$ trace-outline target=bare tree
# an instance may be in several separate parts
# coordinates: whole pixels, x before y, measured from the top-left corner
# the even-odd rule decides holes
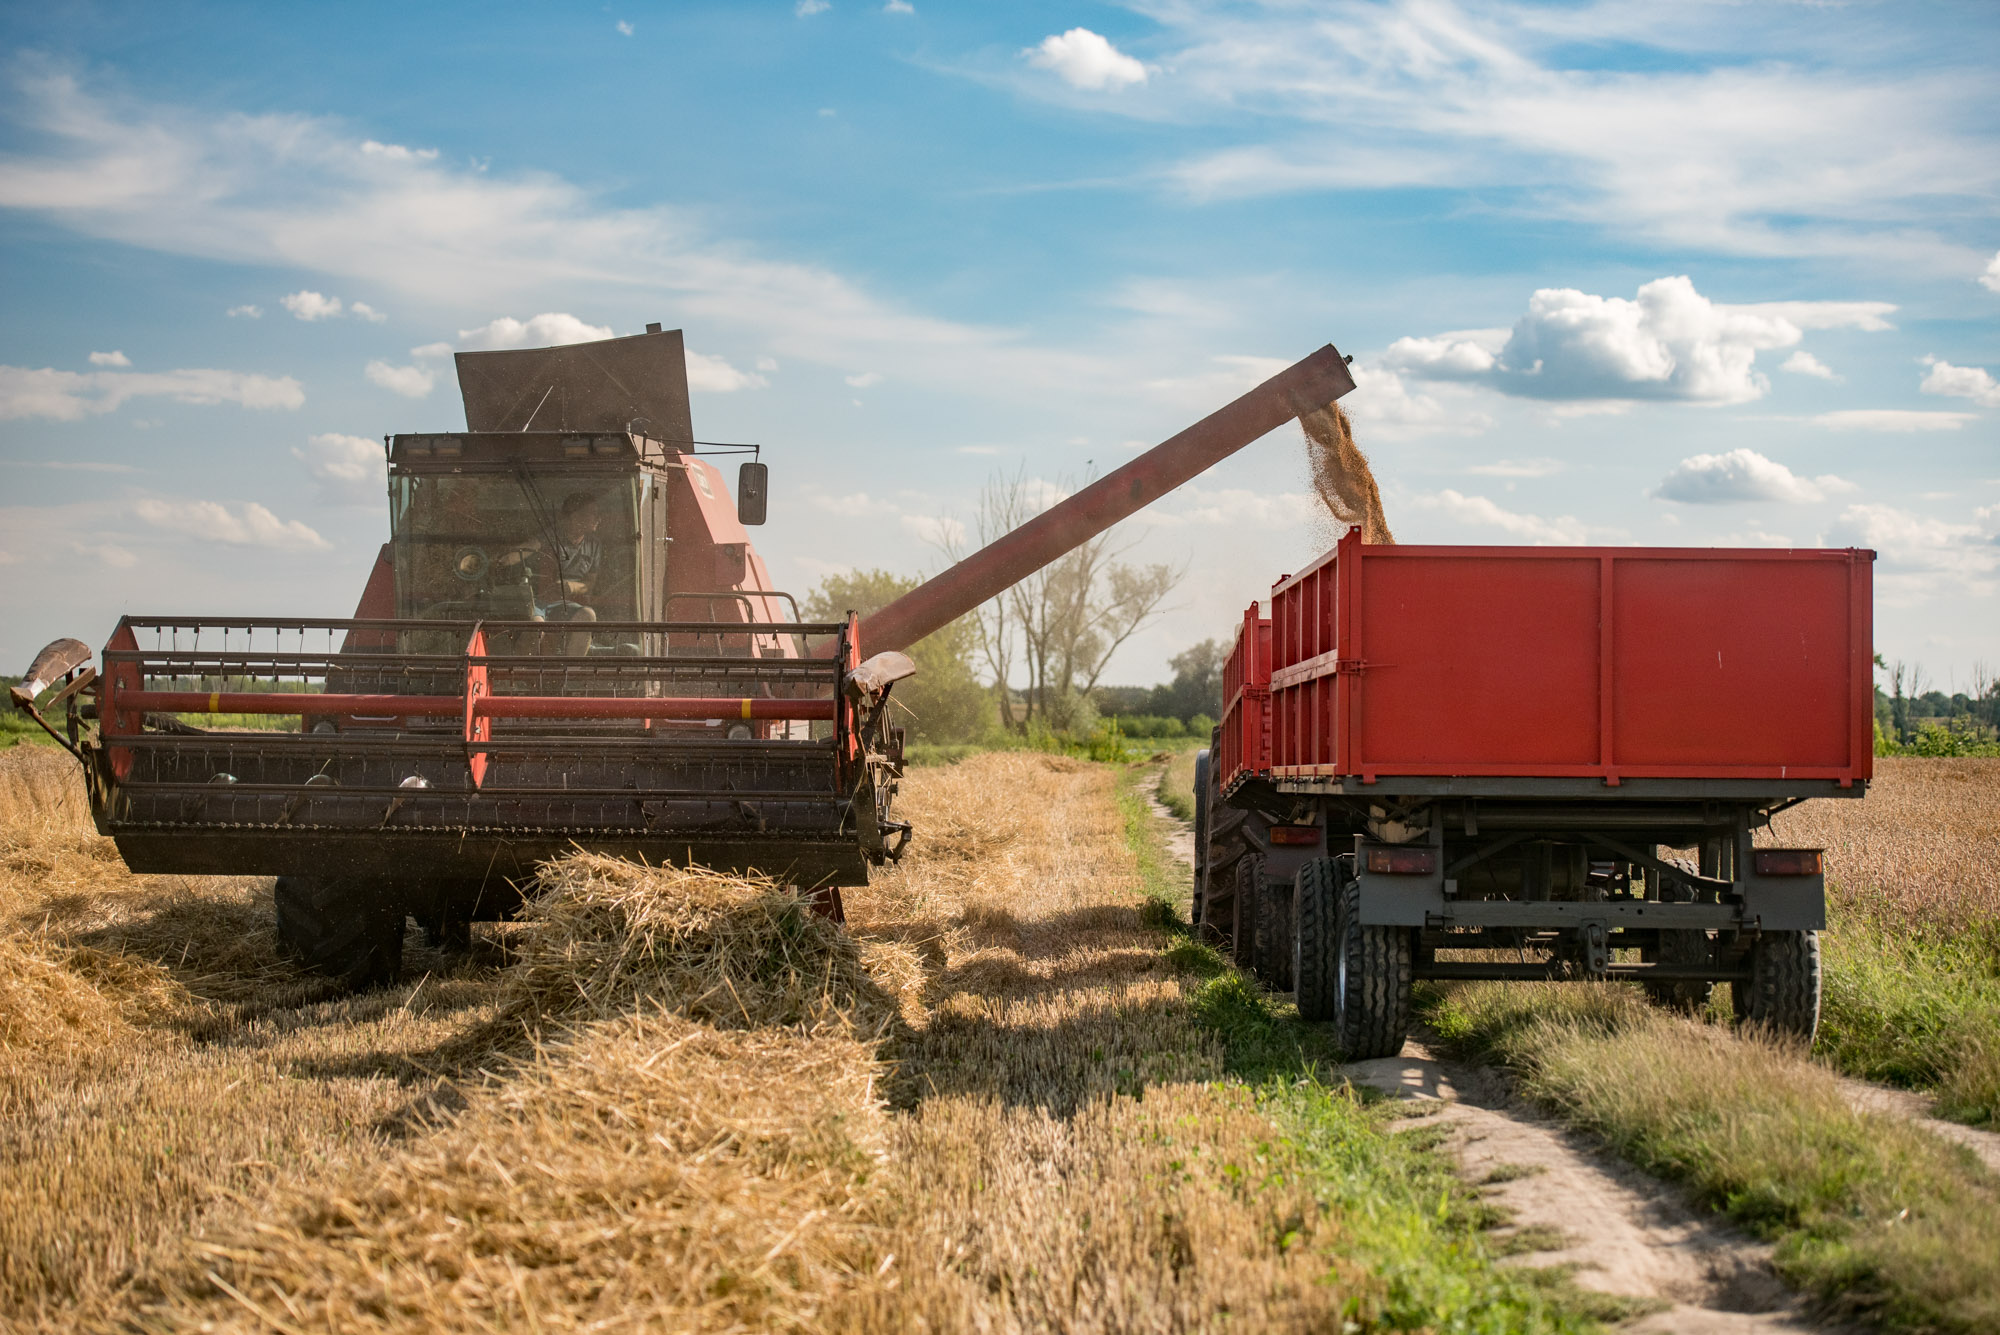
[[[1000,690],[1003,725],[1012,723],[1005,700],[1018,646],[1025,675],[1026,718],[1048,717],[1053,708],[1094,688],[1115,652],[1164,609],[1167,597],[1186,572],[1163,564],[1135,565],[1120,560],[1132,547],[1116,545],[1110,531],[1092,538],[1001,593],[976,613],[977,638],[983,660]],[[998,473],[982,488],[975,530],[983,547],[1045,509],[1046,496],[1021,469],[1010,478]],[[963,559],[962,543],[946,542],[945,551],[955,560]]]

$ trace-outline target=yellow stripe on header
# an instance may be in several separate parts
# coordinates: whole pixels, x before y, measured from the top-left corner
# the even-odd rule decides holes
[[[752,704],[751,699],[746,697],[741,700],[741,717],[746,720],[752,718]]]
[[[211,692],[208,705],[208,712],[213,713],[219,713],[219,692]]]

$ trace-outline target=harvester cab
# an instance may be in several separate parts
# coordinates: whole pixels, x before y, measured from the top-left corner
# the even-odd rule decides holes
[[[644,335],[562,347],[458,354],[466,431],[393,435],[387,442],[391,527],[351,619],[124,616],[92,666],[87,645],[63,639],[45,649],[11,697],[82,761],[95,821],[135,872],[274,876],[279,939],[312,968],[366,983],[397,971],[407,918],[444,941],[517,908],[538,864],[572,850],[771,877],[797,886],[837,917],[840,891],[901,854],[913,832],[895,813],[903,740],[891,720],[892,690],[915,669],[901,651],[1293,417],[1331,403],[1354,387],[1343,357],[1329,345],[865,619],[807,623],[772,582],[746,531],[763,520],[769,479],[754,447],[704,445],[693,438],[681,335],[652,325]],[[740,454],[735,500],[714,459]]]

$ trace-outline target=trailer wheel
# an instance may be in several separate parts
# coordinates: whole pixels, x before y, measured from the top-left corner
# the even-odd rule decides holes
[[[1208,819],[1210,809],[1209,778],[1213,753],[1205,748],[1196,755],[1194,774],[1194,788],[1195,796],[1193,830],[1194,856],[1194,884],[1189,921],[1198,926],[1202,919],[1202,908],[1206,883],[1209,838]]]
[[[1646,962],[1677,966],[1714,966],[1714,944],[1706,931],[1698,929],[1660,929],[1658,946],[1641,948],[1641,959]],[[1642,986],[1650,1000],[1663,1007],[1687,1014],[1695,1014],[1706,1008],[1715,986],[1712,981],[1692,979],[1645,981]]]
[[[1236,965],[1269,982],[1263,946],[1264,900],[1265,896],[1264,877],[1265,859],[1261,853],[1247,852],[1237,860],[1234,873],[1235,889],[1234,899],[1236,924],[1232,944],[1232,957]]]
[[[1254,855],[1243,860],[1255,864],[1255,972],[1266,986],[1278,991],[1291,991],[1294,948],[1291,929],[1293,888],[1282,883],[1271,883],[1265,876],[1266,864],[1262,855]]]
[[[1341,860],[1343,873],[1337,902],[1334,961],[1338,970],[1334,1021],[1337,1041],[1349,1062],[1398,1055],[1406,1042],[1412,1003],[1413,976],[1410,928],[1359,923],[1359,883],[1350,858]]]
[[[1821,991],[1821,960],[1818,933],[1809,931],[1764,931],[1755,938],[1748,955],[1749,978],[1731,984],[1735,1011],[1739,1021],[1811,1042],[1816,1033],[1820,1013]]]
[[[405,913],[401,900],[364,881],[357,879],[281,876],[273,887],[277,934],[282,947],[310,971],[337,978],[358,989],[393,980],[401,968]]]
[[[1294,882],[1293,929],[1293,990],[1300,1018],[1307,1021],[1326,1021],[1336,1017],[1339,970],[1334,960],[1335,922],[1340,880],[1336,859],[1322,858],[1309,861],[1299,869]]]

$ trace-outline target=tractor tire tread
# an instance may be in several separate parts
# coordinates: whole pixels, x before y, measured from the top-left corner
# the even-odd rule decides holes
[[[1344,877],[1338,896],[1338,948],[1347,954],[1346,987],[1336,1019],[1338,1042],[1349,1062],[1399,1055],[1406,1042],[1412,1009],[1413,969],[1409,928],[1358,923],[1360,889],[1357,877]]]
[[[1294,882],[1293,942],[1293,990],[1300,1019],[1316,1023],[1334,1018],[1336,1007],[1337,970],[1333,956],[1336,897],[1339,879],[1334,859],[1322,858],[1308,861],[1298,872]]]

